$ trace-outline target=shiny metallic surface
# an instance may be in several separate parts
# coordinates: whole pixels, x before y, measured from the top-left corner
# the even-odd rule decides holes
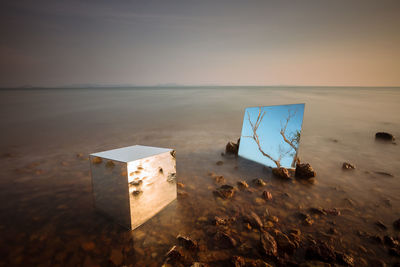
[[[143,146],[132,146],[124,148],[96,153],[90,155],[90,159],[92,182],[94,201],[96,209],[104,213],[123,226],[133,230],[145,222],[160,211],[177,197],[176,180],[176,170],[175,151],[171,149],[158,148]]]

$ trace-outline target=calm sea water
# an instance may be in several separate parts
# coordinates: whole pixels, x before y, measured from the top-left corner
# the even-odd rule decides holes
[[[190,235],[199,241],[208,243],[205,252],[218,251],[207,240],[207,220],[215,215],[230,214],[232,207],[250,207],[261,216],[267,210],[279,218],[279,230],[295,227],[315,237],[334,225],[338,232],[335,238],[338,250],[350,252],[357,258],[364,258],[366,262],[380,259],[389,264],[395,261],[382,245],[373,244],[356,233],[362,231],[375,235],[397,235],[392,226],[393,221],[400,218],[400,145],[376,143],[373,137],[377,131],[386,131],[400,137],[400,88],[266,87],[208,87],[204,88],[135,88],[24,90],[0,90],[0,146],[2,154],[0,161],[0,266],[25,264],[32,265],[85,265],[89,266],[114,264],[140,266],[150,265],[159,266],[164,260],[164,255],[175,242],[177,233]],[[184,192],[189,195],[180,198],[161,213],[133,232],[128,232],[94,212],[91,194],[91,185],[87,155],[91,153],[136,144],[176,148],[178,181],[185,184]],[[316,184],[286,183],[273,178],[268,171],[235,158],[227,158],[220,155],[228,141],[237,139],[240,135],[244,109],[249,106],[288,104],[306,103],[299,154],[303,162],[309,162],[317,172]],[[228,184],[235,185],[238,180],[250,181],[255,178],[262,178],[269,183],[267,187],[274,197],[272,202],[261,203],[258,198],[265,188],[252,194],[238,194],[229,202],[216,200],[211,192],[218,186],[208,175],[209,171],[224,176]],[[311,207],[336,208],[342,209],[342,215],[335,218],[315,218],[314,226],[302,226],[293,216],[296,212],[306,210]],[[357,168],[353,171],[342,171],[341,166],[344,161],[354,163]],[[298,263],[304,261],[304,253],[300,252],[293,256]],[[374,223],[379,220],[387,226],[387,230],[380,230]],[[255,243],[258,239],[251,232],[244,235]],[[380,171],[391,173],[394,177],[375,174]],[[217,262],[200,255],[198,260]],[[214,164],[220,160],[225,163],[221,166]]]

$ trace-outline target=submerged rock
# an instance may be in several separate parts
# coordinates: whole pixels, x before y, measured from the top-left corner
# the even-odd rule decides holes
[[[393,225],[396,230],[400,230],[400,218],[392,223],[394,224]]]
[[[278,253],[277,249],[277,245],[276,241],[272,235],[271,235],[267,232],[262,231],[260,235],[261,249],[263,255],[271,258],[275,258],[276,257]]]
[[[233,187],[229,185],[222,185],[221,187],[217,188],[214,192],[215,195],[220,197],[224,199],[227,199],[233,197],[235,191]]]
[[[238,188],[242,190],[243,190],[249,187],[247,183],[248,182],[242,181],[238,181],[237,184]]]
[[[344,162],[342,166],[342,169],[347,170],[355,169],[356,168],[355,165],[352,164],[347,162]]]
[[[376,140],[385,141],[391,141],[391,142],[395,141],[395,137],[391,134],[386,132],[378,132],[375,134],[375,138]]]
[[[225,232],[221,231],[217,231],[217,232],[214,237],[214,241],[215,240],[217,246],[223,248],[233,248],[237,246],[237,242],[232,236]]]
[[[334,262],[336,259],[336,255],[334,250],[332,246],[323,241],[319,241],[315,243],[313,243],[307,248],[306,253],[306,259],[321,260],[319,261],[328,262]]]
[[[286,179],[290,179],[291,178],[289,172],[286,168],[282,167],[278,167],[280,168],[274,168],[272,169],[272,173],[276,176],[280,178]]]
[[[265,182],[260,178],[256,179],[254,179],[253,182],[255,185],[260,186],[265,186],[266,184],[266,182]]]
[[[312,167],[309,163],[300,163],[296,165],[295,177],[303,179],[308,179],[312,178],[316,176],[316,173]]]
[[[262,194],[263,198],[267,200],[272,200],[272,194],[268,191],[264,191]]]
[[[182,235],[178,235],[177,238],[178,241],[181,246],[185,248],[190,250],[194,250],[197,249],[197,242],[192,240],[190,237],[187,237]]]

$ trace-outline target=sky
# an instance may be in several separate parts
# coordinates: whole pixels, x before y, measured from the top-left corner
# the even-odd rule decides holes
[[[263,85],[334,86],[400,86],[400,0],[376,0],[304,0],[300,1],[282,0],[243,1],[201,0],[122,1],[90,0],[80,1],[0,0],[0,87],[8,87],[28,85],[39,86],[58,86],[88,84],[103,84],[157,85],[164,84],[197,85]]]
[[[281,157],[280,163],[282,167],[291,168],[294,155],[294,149],[290,147],[290,145],[286,143],[280,133],[281,129],[284,127],[290,111],[291,117],[287,125],[285,133],[286,138],[289,139],[297,131],[301,131],[304,112],[304,104],[294,104],[290,105],[285,105],[261,107],[261,115],[264,111],[265,113],[257,130],[257,134],[259,138],[260,144],[264,152],[269,155],[274,159],[277,160]],[[275,163],[266,157],[261,153],[255,140],[245,136],[253,136],[253,130],[249,121],[249,116],[253,125],[256,123],[259,112],[259,107],[250,107],[245,109],[241,136],[239,150],[239,156],[262,164],[271,167],[277,167]]]

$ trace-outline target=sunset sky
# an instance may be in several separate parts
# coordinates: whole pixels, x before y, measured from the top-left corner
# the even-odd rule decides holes
[[[289,1],[218,1],[191,0],[179,1],[45,1],[10,1],[0,1],[0,88],[26,85],[43,86],[59,86],[83,84],[117,84],[150,85],[174,83],[184,85],[257,85],[400,86],[400,1],[375,0]]]

